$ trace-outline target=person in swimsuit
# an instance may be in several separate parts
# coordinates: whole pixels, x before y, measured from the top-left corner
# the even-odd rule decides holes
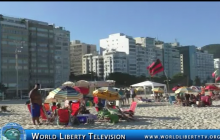
[[[40,110],[42,106],[42,99],[41,95],[38,90],[40,86],[39,84],[35,84],[35,87],[31,90],[29,94],[31,106],[31,112],[33,124],[36,125],[36,120],[38,124],[41,125],[40,120],[39,122],[40,114]]]

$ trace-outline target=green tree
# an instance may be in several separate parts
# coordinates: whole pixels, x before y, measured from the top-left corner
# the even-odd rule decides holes
[[[201,86],[201,81],[199,77],[197,76],[196,76],[194,81],[194,85],[197,86]]]
[[[208,82],[209,82],[213,79],[209,76],[208,75],[205,81]]]
[[[74,81],[76,77],[72,71],[69,76],[69,80],[72,81]]]

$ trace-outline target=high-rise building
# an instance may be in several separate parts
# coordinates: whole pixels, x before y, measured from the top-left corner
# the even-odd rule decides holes
[[[128,73],[131,75],[137,75],[137,66],[136,49],[136,44],[135,39],[130,36],[128,36],[122,33],[116,33],[118,34],[113,34],[109,35],[109,37],[105,39],[101,39],[100,41],[100,45],[101,55],[104,50],[109,50],[113,49],[118,52],[124,52],[129,56],[127,57],[128,63]]]
[[[1,61],[0,66],[0,82],[4,84],[8,87],[7,93],[14,93],[17,88],[24,93],[28,93],[29,89],[33,87],[35,83],[40,83],[41,87],[54,88],[55,84],[54,82],[55,77],[57,79],[55,72],[55,66],[63,66],[58,70],[62,71],[64,76],[61,78],[64,81],[68,80],[69,72],[69,33],[68,31],[64,33],[64,36],[62,36],[62,40],[57,40],[58,37],[60,37],[60,33],[62,32],[60,28],[55,28],[54,25],[51,25],[45,22],[38,21],[29,19],[17,18],[0,15],[0,57]],[[54,60],[60,56],[62,57],[61,63],[56,63],[56,65]],[[18,69],[15,68],[16,62],[18,62]],[[15,54],[17,54],[17,60]],[[60,47],[62,48],[59,52]]]
[[[55,47],[54,55],[55,59],[55,69],[54,73],[55,87],[57,87],[61,85],[66,81],[69,79],[70,71],[70,54],[69,56],[70,48],[69,50],[70,42],[70,32],[66,30],[62,27],[57,27],[54,29]]]
[[[127,64],[127,56],[125,52],[118,52],[114,50],[105,50],[104,52],[103,50],[103,55],[93,54],[87,54],[83,56],[83,74],[87,74],[93,72],[93,74],[94,74],[101,79],[106,79],[107,75],[108,77],[110,73],[119,72],[124,73],[128,73]]]
[[[219,70],[220,72],[220,58],[215,58],[214,61],[214,68],[215,70]]]
[[[163,57],[162,62],[163,60],[164,72],[164,73],[167,77],[171,77],[181,72],[180,67],[180,54],[178,48],[177,50],[178,46],[176,46],[170,43],[166,43],[160,42],[162,43],[157,43],[156,47],[161,49],[162,51]]]
[[[78,40],[74,40],[76,41],[71,41],[70,46],[70,69],[73,74],[74,72],[74,75],[79,75],[83,74],[82,63],[83,58],[82,60],[83,55],[93,53],[91,54],[96,53],[97,53],[96,46],[97,45],[95,45],[90,44],[82,43]]]
[[[32,20],[26,20],[28,24],[29,36],[29,40],[28,44],[30,48],[29,49],[29,59],[30,67],[29,65],[30,75],[29,80],[30,84],[30,88],[34,86],[35,83],[40,83],[42,88],[43,87],[54,87],[54,50],[55,52],[54,43],[54,25],[51,25],[47,24],[49,23]]]
[[[213,55],[214,54],[210,54],[206,51],[203,51],[199,49],[196,48],[196,46],[181,46],[183,47],[178,47],[179,52],[180,50],[180,54],[181,60],[180,58],[181,66],[181,73],[182,71],[185,75],[189,76],[190,80],[194,80],[197,75],[201,80],[201,82],[207,81],[205,82],[211,82],[211,75],[214,70]]]
[[[155,38],[145,37],[137,37],[135,38],[134,38],[136,42],[136,48],[138,53],[137,54],[137,66],[139,74],[136,75],[138,76],[143,75],[150,76],[149,72],[145,68],[154,62],[158,59],[160,59],[161,62],[163,62],[163,59],[162,50],[156,47],[155,46]],[[163,74],[164,73],[159,73],[155,76],[159,76]],[[141,61],[143,62],[140,62]]]
[[[106,50],[103,52],[104,64],[104,78],[106,78],[110,73],[119,72],[124,73],[128,73],[127,65],[128,63],[127,56],[125,52],[120,52],[113,50]]]
[[[93,73],[93,75],[98,77],[99,79],[103,79],[104,77],[104,67],[103,56],[96,54],[87,54],[83,56],[83,74],[89,74]]]
[[[19,18],[8,17],[6,16],[0,15],[0,68],[0,82],[4,84],[8,88],[7,92],[9,93],[15,91],[17,87],[17,82],[18,84],[18,90],[26,91],[29,90],[29,62],[29,58],[28,37],[28,23]],[[18,68],[16,72],[16,64],[15,53],[16,51],[18,56],[17,60],[18,64]],[[17,80],[18,77],[18,82]]]

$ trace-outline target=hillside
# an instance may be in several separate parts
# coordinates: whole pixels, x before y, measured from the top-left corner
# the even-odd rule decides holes
[[[210,53],[214,54],[214,58],[220,58],[220,44],[212,44],[208,45],[204,46],[203,45],[202,50],[206,50]]]

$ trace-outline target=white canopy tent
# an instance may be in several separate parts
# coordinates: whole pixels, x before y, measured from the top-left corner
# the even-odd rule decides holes
[[[164,92],[167,93],[167,89],[166,84],[163,84],[150,81],[145,81],[143,82],[131,85],[133,87],[143,87],[145,89],[147,87],[152,87],[152,89],[156,87],[164,87]]]

